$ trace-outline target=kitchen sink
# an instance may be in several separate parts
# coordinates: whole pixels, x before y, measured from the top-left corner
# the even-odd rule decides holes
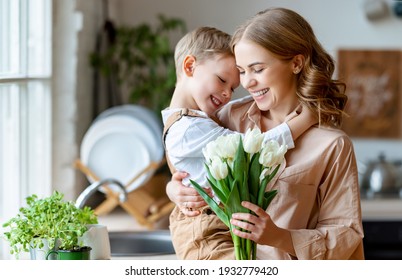
[[[138,231],[116,232],[109,232],[110,245],[111,249],[111,255],[116,257],[123,256],[141,256],[160,255],[175,254],[169,230],[158,230],[156,231]]]

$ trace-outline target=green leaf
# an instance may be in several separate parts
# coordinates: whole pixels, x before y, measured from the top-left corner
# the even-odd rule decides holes
[[[86,225],[98,223],[97,218],[93,211],[88,206],[83,209],[78,209],[72,202],[64,201],[63,194],[56,191],[49,197],[40,199],[35,195],[26,198],[27,206],[21,207],[18,214],[3,225],[3,227],[9,227],[9,231],[4,233],[5,238],[9,242],[13,252],[17,254],[22,251],[28,251],[30,247],[43,247],[43,243],[42,239],[47,239],[50,247],[53,247],[55,240],[64,235],[65,239],[61,239],[61,244],[67,248],[78,244],[78,238],[87,230]]]
[[[273,199],[274,199],[278,192],[276,191],[278,190],[270,190],[272,191],[268,191],[264,193],[264,197],[262,205],[262,209],[266,210]]]
[[[263,179],[260,185],[260,186],[257,199],[257,205],[261,207],[263,206],[263,203],[265,191],[266,188],[268,183],[271,181],[278,171],[280,166],[281,165],[277,165],[273,171],[267,176]]]
[[[212,175],[210,171],[209,166],[207,164],[203,164],[205,165],[205,168],[207,172],[208,176],[207,176],[214,186],[215,184],[216,186],[216,180]]]
[[[226,181],[226,185],[230,186],[230,184],[234,179],[233,171],[232,169],[227,162],[226,160],[226,162],[228,170],[228,174],[225,179]]]
[[[224,179],[220,180],[218,180],[216,186],[215,184],[215,188],[220,190],[223,194],[225,198],[221,201],[226,203],[228,197],[230,193],[230,189],[226,183],[226,180]]]
[[[191,183],[201,196],[216,214],[221,221],[227,226],[230,227],[230,219],[226,213],[222,210],[216,202],[216,201],[212,199],[198,183],[190,179],[190,181]]]
[[[249,186],[246,174],[246,172],[244,172],[243,182],[242,185],[239,185],[239,189],[240,199],[242,201],[250,201],[250,195]]]
[[[257,205],[257,197],[251,194],[250,195],[250,202],[251,202]]]
[[[254,197],[257,197],[258,193],[259,185],[259,178],[262,170],[262,166],[259,162],[259,158],[260,154],[259,152],[255,154],[251,158],[250,162],[249,177],[249,182],[248,180],[250,192]],[[252,202],[256,204],[256,201]]]
[[[222,203],[224,203],[226,202],[229,195],[229,193],[226,189],[222,190],[220,188],[213,184],[213,183],[208,177],[207,179],[208,181],[211,187],[211,188],[215,194]]]
[[[272,171],[268,177],[268,179],[269,181],[267,182],[271,181],[273,178],[277,173],[281,165],[279,165],[281,164],[277,165],[273,171]]]
[[[234,179],[240,181],[238,182],[243,182],[244,180],[244,175],[245,177],[244,171],[247,170],[247,165],[246,154],[243,147],[242,137],[238,137],[240,138],[238,148],[236,152],[234,161],[233,166],[233,173]],[[246,173],[247,177],[248,173]]]
[[[232,184],[232,186],[231,190],[227,204],[227,209],[229,217],[234,213],[242,212],[243,213],[248,213],[249,211],[248,209],[244,208],[241,204],[240,194],[239,189],[239,185],[238,180],[234,180]]]

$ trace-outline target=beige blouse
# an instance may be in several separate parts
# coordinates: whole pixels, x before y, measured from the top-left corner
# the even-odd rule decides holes
[[[357,167],[352,143],[348,136],[342,131],[337,129],[314,126],[309,129],[295,141],[295,148],[286,152],[286,166],[277,177],[268,187],[278,189],[278,194],[267,210],[274,222],[280,227],[290,229],[296,256],[292,256],[287,253],[273,247],[258,245],[258,259],[307,259],[311,260],[328,259],[364,259],[363,244],[363,232]],[[262,116],[258,108],[252,99],[248,98],[231,103],[218,113],[219,119],[230,129],[243,132],[249,127],[257,125],[263,130],[271,128],[275,125],[269,119]],[[295,112],[287,117],[292,118]]]

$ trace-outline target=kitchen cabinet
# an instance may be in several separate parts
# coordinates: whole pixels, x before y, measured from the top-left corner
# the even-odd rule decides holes
[[[365,235],[364,240],[365,259],[370,260],[402,260],[402,199],[378,199],[362,200],[362,204],[363,226]]]

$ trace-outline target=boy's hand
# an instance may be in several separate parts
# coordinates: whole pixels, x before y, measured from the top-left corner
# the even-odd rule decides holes
[[[318,123],[318,119],[316,115],[304,104],[301,105],[302,109],[301,113],[297,116],[307,127],[308,128]]]
[[[172,176],[172,180],[167,184],[166,188],[166,192],[170,200],[176,204],[180,208],[181,212],[187,216],[191,217],[199,215],[201,211],[197,210],[197,209],[207,205],[207,204],[194,188],[186,186],[182,184],[182,180],[189,175],[185,172],[175,172]],[[206,189],[207,193],[208,191],[211,196],[211,189]]]
[[[312,126],[318,123],[318,119],[316,116],[306,105],[303,104],[299,107],[301,107],[301,112],[297,115],[291,119],[287,121],[287,123],[290,129],[292,134],[293,140],[295,140],[307,130]],[[298,111],[300,110],[299,108]]]

